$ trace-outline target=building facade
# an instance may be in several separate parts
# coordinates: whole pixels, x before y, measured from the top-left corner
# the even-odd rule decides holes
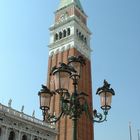
[[[57,132],[54,125],[51,125],[41,121],[42,120],[37,119],[33,116],[31,116],[27,115],[22,112],[17,111],[13,109],[10,107],[5,106],[1,104],[0,105],[0,140],[55,140],[57,133]]]
[[[88,103],[90,107],[91,112],[92,110],[92,92],[91,69],[90,52],[91,54],[90,41],[90,37],[91,33],[87,26],[87,15],[86,15],[82,6],[79,0],[60,0],[60,4],[58,9],[56,10],[55,15],[55,20],[54,24],[50,27],[50,36],[49,53],[48,74],[47,86],[52,90],[54,89],[54,81],[53,77],[50,76],[50,71],[53,66],[58,66],[60,62],[67,63],[67,58],[70,56],[75,56],[82,55],[86,60],[86,66],[83,67],[83,71],[82,76],[80,79],[78,88],[79,92],[82,91],[88,94]],[[93,124],[87,117],[84,113],[83,113],[82,117],[78,120],[78,129],[77,127],[78,133],[78,140],[93,140]],[[72,120],[68,118],[70,117],[65,116],[58,122],[57,126],[59,133],[57,137],[57,140],[71,140],[72,138]],[[51,103],[51,113],[55,112],[56,115],[58,115],[60,111],[60,102],[59,95],[57,95],[52,98]],[[72,94],[73,90],[71,85],[70,90]]]

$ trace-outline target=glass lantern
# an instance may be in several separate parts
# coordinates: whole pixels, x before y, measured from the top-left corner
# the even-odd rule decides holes
[[[67,92],[69,88],[69,83],[71,72],[72,71],[69,66],[63,63],[61,63],[59,67],[54,69],[53,71],[52,69],[52,73],[54,77],[55,89],[56,92],[60,94],[61,93]]]
[[[68,65],[74,68],[76,72],[77,75],[81,76],[82,74],[82,69],[83,63],[85,66],[85,59],[81,56],[75,57],[77,56],[72,56],[68,58]]]
[[[40,90],[38,94],[40,99],[40,109],[43,110],[49,110],[50,106],[51,97],[52,95],[50,91],[46,86],[42,85],[42,89]]]
[[[104,84],[103,87],[97,89],[97,92],[96,95],[97,93],[100,97],[101,107],[102,110],[109,110],[111,108],[112,96],[116,94],[115,93],[113,89],[111,87],[110,89],[110,84],[108,84],[106,80],[104,80]]]
[[[110,92],[102,92],[101,94],[100,92],[100,96],[101,108],[104,110],[109,110],[111,107],[112,97],[112,93]]]

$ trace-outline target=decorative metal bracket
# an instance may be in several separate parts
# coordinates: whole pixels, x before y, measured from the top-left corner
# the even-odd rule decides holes
[[[104,111],[104,117],[103,114],[97,112],[97,110],[93,110],[93,122],[101,123],[105,121],[107,121],[107,119],[108,111]]]

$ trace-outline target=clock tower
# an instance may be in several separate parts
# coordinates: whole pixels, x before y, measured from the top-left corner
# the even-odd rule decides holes
[[[59,62],[62,62],[67,63],[67,58],[70,56],[75,56],[82,55],[86,60],[86,66],[83,67],[83,71],[82,76],[79,81],[78,90],[84,92],[88,94],[88,102],[89,106],[91,106],[90,110],[92,111],[92,95],[91,66],[90,55],[91,51],[90,44],[90,35],[91,35],[90,31],[87,26],[87,17],[79,0],[60,0],[60,3],[58,8],[55,13],[55,20],[54,24],[50,27],[50,36],[49,53],[48,74],[47,85],[50,89],[54,89],[54,84],[53,80],[49,74],[52,67],[59,64]],[[93,140],[93,123],[84,113],[78,121],[77,132],[78,140]],[[57,123],[58,133],[57,140],[71,140],[72,138],[72,120],[68,118],[70,117],[65,116],[60,119],[61,120]],[[52,97],[50,109],[52,114],[54,111],[57,116],[59,114],[60,110],[60,102],[59,95],[57,95]],[[72,87],[69,91],[73,91]]]

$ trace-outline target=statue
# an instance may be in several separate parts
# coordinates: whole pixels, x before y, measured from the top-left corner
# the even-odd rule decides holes
[[[23,114],[24,109],[24,105],[22,105],[21,111]]]
[[[32,117],[35,117],[35,110],[33,110]]]
[[[8,107],[10,107],[11,109],[12,99],[10,99],[8,103]]]

